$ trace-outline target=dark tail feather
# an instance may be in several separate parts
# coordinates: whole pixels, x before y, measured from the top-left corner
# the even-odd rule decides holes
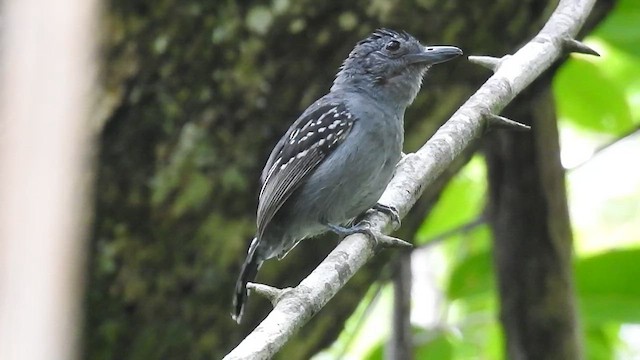
[[[258,242],[256,237],[254,238],[250,245],[246,259],[243,265],[238,279],[236,283],[235,292],[233,300],[233,312],[232,317],[239,325],[242,317],[245,303],[248,295],[246,286],[248,282],[250,282],[254,280],[257,274],[259,268],[262,262],[256,258],[255,254]]]

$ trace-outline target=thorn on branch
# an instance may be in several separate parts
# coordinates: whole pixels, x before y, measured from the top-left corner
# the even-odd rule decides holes
[[[527,125],[520,123],[498,115],[492,114],[488,114],[487,119],[488,129],[507,129],[521,131],[527,131],[531,129],[531,127]]]
[[[413,244],[397,238],[380,233],[381,234],[376,234],[377,245],[387,248],[406,248],[410,249],[413,248]]]
[[[274,308],[280,299],[289,289],[281,289],[273,287],[268,285],[248,282],[247,285],[247,289],[254,291],[258,294],[268,299],[272,304]]]
[[[597,56],[601,55],[596,51],[582,42],[576,40],[571,38],[565,38],[562,40],[562,44],[565,51]]]
[[[506,55],[501,58],[494,57],[490,56],[469,56],[468,59],[470,62],[484,67],[493,71],[496,72],[503,62],[512,55]]]

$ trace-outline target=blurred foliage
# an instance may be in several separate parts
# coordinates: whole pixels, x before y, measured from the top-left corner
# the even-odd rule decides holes
[[[423,334],[420,330],[416,330],[414,336],[419,339],[416,347],[416,351],[414,355],[416,359],[434,359],[443,360],[454,359],[454,345],[452,340],[445,333]],[[381,360],[386,359],[384,352],[384,344],[381,343],[372,349],[372,351],[365,357],[369,360]]]
[[[609,322],[616,323],[640,323],[640,282],[633,280],[640,278],[640,268],[638,261],[640,254],[640,247],[626,250],[616,250],[589,257],[581,258],[576,265],[576,282],[583,314],[583,322],[588,325],[595,324],[601,324]]]
[[[599,58],[576,55],[564,64],[554,80],[554,89],[560,117],[585,130],[614,135],[620,135],[629,131],[634,124],[640,124],[640,102],[637,97],[640,92],[640,55],[638,44],[640,33],[636,25],[640,19],[640,2],[633,0],[620,0],[615,9],[587,39],[587,43],[591,44],[604,55]]]
[[[634,358],[640,355],[639,343],[623,343],[621,335],[628,324],[640,324],[637,304],[640,288],[636,280],[640,274],[640,267],[637,261],[640,249],[640,232],[637,225],[640,220],[640,173],[635,166],[626,166],[628,157],[637,157],[640,151],[636,135],[634,140],[627,141],[607,150],[605,154],[576,171],[570,178],[571,202],[575,203],[572,210],[577,228],[575,232],[579,256],[575,268],[576,282],[586,339],[587,356],[591,359]],[[640,23],[640,2],[633,0],[619,0],[614,10],[586,40],[602,54],[601,58],[574,57],[565,64],[556,77],[554,85],[559,113],[565,127],[580,130],[576,133],[601,144],[611,142],[638,129],[640,125],[640,54],[638,48],[640,33],[636,24]],[[572,97],[575,92],[588,92],[587,102]],[[582,87],[567,88],[570,82],[578,82]],[[592,97],[594,89],[599,93],[596,99]]]
[[[618,83],[604,74],[602,68],[587,60],[575,60],[567,63],[560,72],[556,84],[555,89],[558,96],[558,110],[561,116],[573,119],[575,124],[587,130],[613,134],[620,134],[627,130],[632,123],[632,117],[630,109],[625,97],[624,89],[620,87]],[[585,107],[585,103],[590,105]]]
[[[431,212],[428,218],[426,218],[416,235],[416,242],[419,244],[428,243],[430,239],[437,237],[443,233],[472,222],[479,217],[485,204],[486,182],[486,169],[484,163],[480,157],[476,156],[470,162],[457,176],[452,179],[441,194],[437,205]]]

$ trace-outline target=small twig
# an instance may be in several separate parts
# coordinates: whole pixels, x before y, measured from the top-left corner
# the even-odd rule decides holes
[[[362,315],[358,318],[356,324],[353,329],[351,329],[349,338],[345,342],[336,359],[342,359],[345,355],[362,327],[366,321],[373,310],[374,306],[379,299],[381,291],[383,287],[382,282],[377,281],[374,286],[373,294],[370,301],[367,303]]]
[[[469,62],[479,65],[493,71],[494,72],[498,71],[499,68],[503,62],[511,57],[511,55],[506,55],[500,58],[491,56],[469,56],[468,58]]]
[[[578,169],[592,160],[600,154],[612,146],[627,138],[632,136],[640,132],[640,125],[633,128],[629,131],[617,138],[596,148],[593,153],[589,158],[578,164],[574,166],[566,169],[569,171],[572,171]]]
[[[561,41],[566,52],[571,52],[585,54],[587,55],[600,56],[600,54],[592,48],[581,42],[571,38],[565,38]]]
[[[493,114],[488,114],[486,117],[489,130],[494,129],[506,129],[520,131],[530,131],[531,127],[522,123],[517,122],[509,119],[505,117]]]
[[[479,214],[474,220],[467,222],[449,230],[445,231],[426,240],[420,245],[415,246],[415,249],[423,249],[437,244],[451,237],[460,233],[466,233],[486,223],[485,215]],[[623,140],[636,134],[640,133],[640,126],[636,126],[626,133],[619,137],[597,148],[589,159],[587,159],[579,164],[566,169],[567,171],[571,172],[587,164],[607,149]]]
[[[460,233],[466,233],[486,223],[486,219],[482,214],[471,221],[460,225],[454,228],[445,231],[431,238],[424,241],[423,244],[417,246],[416,249],[422,249],[433,246],[451,237]]]
[[[378,244],[379,245],[386,248],[406,248],[410,249],[413,248],[413,244],[397,238],[380,233],[376,234],[377,238]]]
[[[249,282],[246,287],[249,290],[255,291],[258,294],[266,298],[271,302],[273,306],[276,306],[279,300],[283,294],[287,292],[290,288],[285,289],[281,289],[267,285],[263,284],[253,283]]]

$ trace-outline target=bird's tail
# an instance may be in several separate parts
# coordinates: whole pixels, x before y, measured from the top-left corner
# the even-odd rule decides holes
[[[251,243],[245,262],[243,264],[240,274],[236,283],[233,301],[233,310],[232,317],[239,325],[242,317],[245,303],[248,295],[247,288],[247,283],[253,281],[255,278],[262,261],[256,258],[256,250],[258,242],[258,238],[254,238]]]

